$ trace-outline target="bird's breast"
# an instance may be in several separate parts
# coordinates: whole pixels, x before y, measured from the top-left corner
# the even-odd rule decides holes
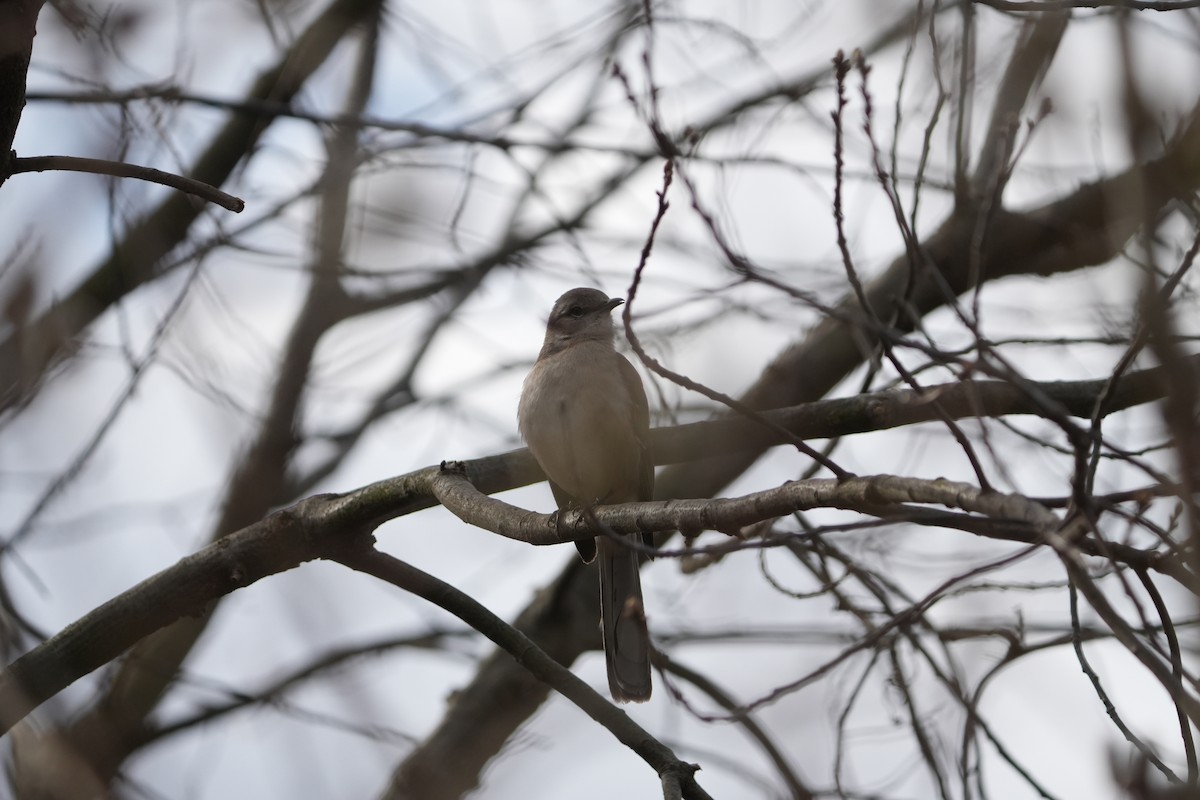
[[[610,348],[599,344],[581,343],[538,361],[525,382],[518,412],[520,430],[534,456],[552,481],[583,505],[598,501],[619,502],[636,498],[642,444],[634,432],[632,400],[622,378],[617,359],[622,358]]]

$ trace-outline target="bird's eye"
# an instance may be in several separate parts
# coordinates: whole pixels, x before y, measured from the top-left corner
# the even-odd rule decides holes
[[[568,311],[568,313],[571,317],[578,318],[582,317],[584,313],[583,309],[580,306],[576,305],[571,307]]]

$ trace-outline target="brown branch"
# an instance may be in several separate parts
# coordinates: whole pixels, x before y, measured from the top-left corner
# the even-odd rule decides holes
[[[793,434],[810,440],[892,428],[941,419],[932,405],[935,400],[945,414],[955,419],[1017,415],[1041,415],[1044,409],[1025,390],[1003,381],[974,381],[930,386],[919,392],[911,390],[892,390],[802,404],[763,413],[765,417],[787,428]],[[694,462],[723,453],[731,455],[760,452],[762,448],[784,443],[762,427],[743,419],[723,419],[652,430],[652,439],[656,464]],[[1112,401],[1104,407],[1104,415],[1164,398],[1171,376],[1162,368],[1153,368],[1130,373],[1114,385]],[[1074,417],[1089,419],[1108,380],[1094,380],[1033,383],[1036,391]],[[1200,353],[1183,360],[1193,369],[1200,369]]]
[[[605,534],[655,533],[679,530],[715,530],[741,537],[743,528],[804,510],[831,508],[854,511],[884,520],[966,531],[984,537],[1030,544],[1043,544],[1039,526],[1049,524],[1041,502],[1021,495],[1005,494],[963,483],[882,475],[841,479],[810,479],[791,481],[782,486],[734,498],[657,501],[599,507],[592,512],[572,510],[546,515],[516,507],[486,495],[471,483],[469,462],[451,462],[429,477],[429,488],[441,504],[466,523],[530,545],[545,546],[592,538],[600,531]],[[1139,570],[1150,569],[1171,576],[1190,591],[1197,592],[1195,576],[1176,560],[1161,552],[1084,537],[1075,543],[1084,554],[1120,562]],[[790,539],[784,537],[768,542],[736,543],[704,549],[707,554],[722,554],[744,547],[787,546]],[[650,554],[675,556],[690,555],[696,551],[658,551],[622,540],[626,545]],[[969,512],[965,516],[923,507],[931,503]]]
[[[996,211],[984,252],[979,255],[980,273],[989,280],[1019,274],[1049,276],[1104,262],[1116,255],[1143,220],[1139,193],[1131,191],[1144,181],[1156,209],[1200,186],[1200,107],[1161,158],[1080,188],[1067,197],[1027,212]],[[875,334],[850,322],[865,317],[853,296],[844,299],[833,315],[819,323],[803,341],[782,351],[741,399],[753,408],[778,408],[816,400],[832,389],[863,360],[864,346],[874,344]],[[907,256],[901,256],[866,287],[866,297],[879,319],[897,319],[897,333],[910,329],[912,316],[927,314],[947,303],[946,287],[957,293],[971,288],[965,271],[975,227],[970,215],[955,214],[923,243],[922,252],[933,268],[923,271],[909,291],[910,267]],[[690,464],[659,474],[656,483],[662,496],[711,496],[741,473],[762,453],[742,450],[730,457],[702,464]]]
[[[604,698],[524,635],[467,595],[454,587],[404,562],[364,544],[344,550],[335,560],[353,569],[369,574],[443,608],[489,638],[531,674],[566,698],[600,724],[653,768],[664,782],[669,781],[681,785],[683,797],[703,799],[710,797],[693,779],[698,766],[680,761],[672,751],[635,722],[623,711]],[[456,785],[440,780],[430,786],[408,786],[410,796],[430,800],[457,798],[474,787],[471,775],[460,772]]]
[[[181,240],[197,213],[190,202],[168,199],[132,231],[103,264],[97,266],[81,285],[20,331],[0,341],[0,409],[18,401],[28,388],[38,385],[40,377],[67,341],[90,325],[108,307],[155,276],[155,263]],[[324,13],[303,32],[275,66],[261,74],[242,101],[230,104],[234,116],[199,158],[190,173],[194,178],[219,187],[275,117],[293,100],[309,76],[321,65],[335,44],[376,5],[380,0],[333,0]],[[781,98],[795,99],[820,86],[824,71],[815,69],[715,111],[692,127],[700,134],[734,124],[745,112]],[[863,46],[864,53],[873,53],[909,34],[915,20],[929,13],[917,8]],[[656,151],[648,150],[604,180],[603,197],[634,174]],[[480,272],[512,255],[518,250],[509,240],[480,266]],[[552,231],[574,228],[579,220],[568,220],[552,227]],[[936,13],[969,0],[957,0],[939,6]],[[507,144],[503,139],[484,143],[502,147]],[[413,131],[420,135],[440,135],[437,131]]]
[[[201,615],[224,594],[268,575],[329,554],[347,537],[436,504],[436,493],[456,490],[439,468],[430,467],[337,495],[316,495],[271,515],[215,543],[93,611],[0,672],[0,727],[6,730],[32,708],[165,625],[190,615]],[[966,484],[908,479],[860,480],[856,483],[831,481],[806,483],[796,491],[872,514],[888,504],[941,503],[973,512],[1038,524],[1049,511],[1023,497],[982,492]],[[802,435],[822,437],[841,432],[891,427],[931,419],[911,392],[901,391],[826,402],[767,414]],[[731,447],[760,448],[761,440],[744,441],[738,427],[765,435],[762,426],[737,418],[653,430],[654,451],[662,463],[684,457],[701,459],[729,453]],[[487,494],[512,489],[545,478],[527,450],[523,449],[463,463],[474,487]],[[668,527],[681,518],[704,527],[705,500],[598,508],[597,517],[617,530],[637,530],[643,507],[661,516],[657,523]],[[1160,369],[1129,373],[1113,391],[1110,411],[1158,399],[1162,386]],[[1089,413],[1105,381],[1041,384],[1049,395],[1060,398],[1082,416]],[[560,643],[554,657],[563,662],[597,643],[595,625],[584,625]],[[996,413],[1010,387],[997,383],[974,383],[974,409]],[[547,516],[516,510],[523,517],[516,524],[546,537],[541,543],[566,540]],[[786,487],[763,494],[781,509],[789,507]],[[568,513],[562,519],[565,528],[583,536],[583,520]],[[560,635],[577,615],[567,610],[555,624]],[[593,608],[595,598],[588,591],[582,607]],[[693,516],[676,518],[670,508]],[[561,580],[574,581],[571,571]]]
[[[1051,63],[1065,33],[1071,15],[1064,13],[1054,13],[1027,20],[1019,34],[1019,38],[997,91],[986,135],[972,180],[972,192],[978,201],[987,193],[989,185],[995,182],[1002,188],[1012,151],[1012,142],[1020,121],[1020,113],[1027,103],[1030,93],[1035,90]]]
[[[129,230],[107,258],[75,288],[21,330],[0,340],[0,409],[19,401],[21,388],[35,386],[65,344],[126,295],[157,276],[156,264],[180,243],[203,208],[187,197],[173,194]],[[379,4],[381,0],[332,0],[326,8],[293,43],[276,65],[260,74],[246,95],[250,98],[286,102],[296,95],[346,34]],[[188,170],[194,180],[220,187],[253,148],[271,121],[256,116],[235,113]]]
[[[914,321],[949,302],[970,287],[967,266],[975,258],[979,273],[988,280],[1011,275],[1054,275],[1106,262],[1116,255],[1145,219],[1144,200],[1156,211],[1176,197],[1187,196],[1200,185],[1200,112],[1198,108],[1182,131],[1170,140],[1161,157],[1082,187],[1060,199],[1024,213],[995,208],[983,253],[969,253],[977,234],[976,220],[967,208],[956,211],[921,245],[928,268],[914,279],[907,254],[899,257],[865,289],[876,318],[904,320],[898,332],[910,329]],[[784,350],[740,399],[755,409],[781,408],[820,399],[849,374],[876,343],[877,336],[852,322],[865,316],[855,298],[848,297],[802,341]],[[481,718],[509,727],[509,735],[536,710],[545,694],[504,660],[488,659],[459,696],[472,698],[449,709],[440,724],[400,767],[393,781],[458,756]],[[573,612],[594,619],[594,588],[592,576],[572,563],[555,582],[557,603],[538,602],[527,607],[515,624],[543,647],[550,646],[549,638],[585,625]],[[759,439],[760,447],[728,449],[720,457],[680,465],[660,472],[655,482],[658,497],[711,497],[750,466],[768,445]],[[557,643],[560,659],[574,660],[592,640],[588,638]],[[458,763],[478,774],[491,753],[477,761]],[[1147,192],[1132,191],[1144,182]]]
[[[283,492],[295,442],[294,431],[316,349],[325,332],[342,319],[347,309],[338,279],[338,268],[341,263],[349,188],[354,173],[356,140],[352,131],[335,131],[331,138],[310,268],[311,280],[304,305],[292,323],[259,430],[231,475],[221,511],[210,537],[215,540],[254,523],[272,507],[288,501]],[[147,716],[156,708],[173,681],[176,671],[206,628],[212,607],[140,642],[86,712],[72,722],[69,735],[103,778],[111,778],[137,745]],[[348,102],[363,106],[375,72],[373,37],[365,43]]]
[[[1032,526],[1047,525],[1055,519],[1052,513],[1024,496],[983,490],[970,484],[942,479],[930,480],[884,475],[838,479],[813,479],[790,481],[780,486],[734,498],[675,500],[632,503],[544,514],[524,510],[483,494],[470,483],[465,463],[444,464],[429,484],[438,501],[465,523],[532,545],[553,545],[597,536],[597,529],[618,534],[649,533],[672,530],[712,530],[737,534],[744,526],[814,508],[834,508],[881,516],[908,503],[935,504],[992,517],[999,520],[1021,522]]]
[[[245,204],[242,199],[226,193],[204,182],[151,168],[108,160],[67,156],[14,157],[10,162],[10,175],[51,170],[60,170],[138,179],[167,186],[219,205],[237,214],[244,210]]]
[[[354,527],[352,518],[347,521],[349,527],[342,529],[326,520],[345,520],[345,508],[327,496],[317,496],[273,515],[182,560],[95,609],[0,671],[0,733],[6,732],[28,712],[81,677],[111,661],[143,638],[181,618],[203,616],[219,597],[323,555]]]

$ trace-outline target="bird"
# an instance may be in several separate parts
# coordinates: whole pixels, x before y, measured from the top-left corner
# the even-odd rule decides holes
[[[630,361],[615,350],[612,311],[625,301],[585,286],[567,291],[555,302],[549,316],[542,348],[522,387],[518,411],[518,429],[545,474],[559,509],[586,509],[598,505],[650,500],[653,492],[654,466],[649,446],[649,406],[641,380]],[[574,543],[585,563],[598,560],[601,626],[610,693],[617,702],[644,702],[651,696],[650,642],[645,617],[637,552],[606,535]],[[652,536],[644,535],[647,544],[652,544]]]

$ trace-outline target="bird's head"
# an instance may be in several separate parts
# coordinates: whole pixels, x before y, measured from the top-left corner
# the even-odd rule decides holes
[[[604,292],[590,288],[576,288],[565,293],[555,302],[548,320],[545,347],[552,352],[579,341],[596,341],[611,342],[614,330],[611,312],[625,301],[620,298],[609,298]]]

